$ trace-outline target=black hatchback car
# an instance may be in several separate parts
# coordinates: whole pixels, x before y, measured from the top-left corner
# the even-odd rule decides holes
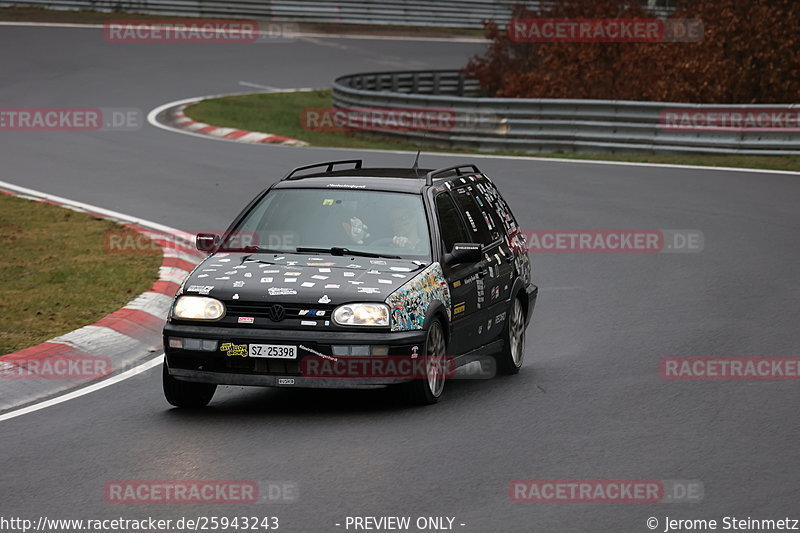
[[[445,380],[457,368],[488,356],[499,373],[516,374],[523,364],[525,333],[539,291],[531,281],[531,269],[525,239],[509,207],[491,181],[473,164],[434,170],[383,168],[363,168],[360,160],[328,162],[298,168],[254,198],[222,235],[198,234],[196,247],[211,254],[190,273],[176,294],[164,328],[165,362],[163,370],[164,393],[169,403],[181,407],[202,407],[210,401],[218,384],[294,387],[371,388],[398,385],[414,403],[433,404],[442,396]]]

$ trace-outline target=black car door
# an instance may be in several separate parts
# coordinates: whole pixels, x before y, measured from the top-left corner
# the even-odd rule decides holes
[[[481,274],[481,263],[467,263],[447,265],[443,261],[442,266],[451,294],[451,336],[449,350],[452,355],[463,353],[479,345],[476,340],[478,326],[483,320],[478,299],[478,280]],[[460,209],[447,191],[437,194],[434,200],[443,254],[450,253],[455,243],[469,243],[473,241]]]
[[[479,186],[481,178],[473,178],[454,190],[454,195],[458,205],[467,219],[473,242],[483,244],[483,259],[479,264],[478,278],[476,282],[477,303],[478,309],[476,314],[480,319],[476,325],[474,341],[476,345],[486,344],[500,337],[507,317],[508,301],[513,280],[513,256],[508,248],[502,223],[498,220],[497,213]]]

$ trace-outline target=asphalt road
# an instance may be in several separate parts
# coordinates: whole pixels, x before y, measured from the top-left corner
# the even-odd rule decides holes
[[[705,251],[692,254],[554,254],[534,256],[534,278],[542,290],[528,338],[526,365],[518,377],[449,383],[444,402],[429,408],[405,408],[388,392],[307,391],[231,388],[220,390],[210,408],[200,413],[170,409],[161,395],[160,374],[155,370],[92,394],[0,424],[0,517],[80,518],[275,515],[286,532],[338,531],[348,515],[454,516],[457,530],[510,532],[647,531],[646,518],[685,518],[799,516],[800,479],[797,381],[668,382],[660,377],[659,360],[670,356],[798,356],[800,177],[794,175],[513,160],[469,157],[493,178],[525,228],[576,228],[697,229],[705,235]],[[281,87],[327,86],[337,74],[360,71],[458,67],[481,46],[473,44],[317,39],[284,44],[111,44],[103,41],[101,30],[1,27],[0,34],[1,107],[134,107],[146,112],[162,103],[186,97],[246,90],[239,81]],[[319,160],[363,155],[356,152],[226,143],[170,133],[147,125],[137,132],[66,133],[0,132],[0,180],[108,208],[189,231],[226,226],[244,202],[291,167]],[[704,500],[693,504],[513,504],[506,490],[513,479],[554,479],[689,479],[703,482]],[[175,479],[289,481],[300,487],[295,503],[275,505],[112,505],[103,500],[103,485],[112,480],[171,480]],[[410,164],[414,154],[367,153],[365,158],[374,165]],[[424,166],[452,164],[459,159],[422,154]]]

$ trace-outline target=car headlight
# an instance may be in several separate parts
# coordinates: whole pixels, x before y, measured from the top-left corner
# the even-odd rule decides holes
[[[188,296],[180,296],[174,305],[173,316],[180,319],[199,320],[217,320],[221,318],[225,315],[225,305],[220,301],[210,297]]]
[[[334,309],[333,318],[337,324],[345,326],[389,326],[389,309],[387,305],[380,303],[355,303],[342,305]]]

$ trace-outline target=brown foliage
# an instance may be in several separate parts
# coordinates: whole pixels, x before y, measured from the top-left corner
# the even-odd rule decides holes
[[[536,43],[513,42],[508,35],[507,29],[488,22],[487,32],[491,42],[485,55],[473,57],[464,70],[475,77],[490,95],[504,97],[610,99],[711,103],[796,103],[800,94],[800,0],[687,0],[669,18],[674,19],[702,19],[704,26],[704,37],[701,42],[619,43],[572,43],[568,42]],[[653,18],[641,6],[628,0],[557,0],[549,7],[543,7],[534,13],[520,6],[515,11],[515,18]]]

